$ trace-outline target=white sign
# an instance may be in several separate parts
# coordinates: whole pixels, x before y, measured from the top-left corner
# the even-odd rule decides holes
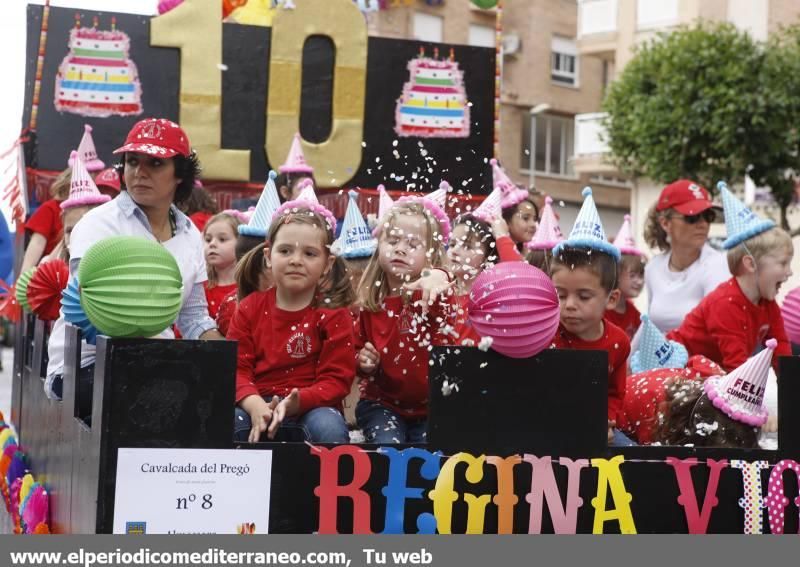
[[[114,534],[235,534],[268,533],[272,455],[271,451],[251,450],[177,449],[143,449],[121,448],[118,452],[114,517]]]

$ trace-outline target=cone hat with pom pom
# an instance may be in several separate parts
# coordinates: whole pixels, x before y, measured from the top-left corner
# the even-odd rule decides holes
[[[90,175],[79,153],[72,151],[70,159],[70,163],[72,168],[69,197],[60,204],[60,208],[64,210],[75,207],[100,205],[111,200],[110,196],[101,194],[94,181]]]
[[[652,322],[647,315],[641,315],[642,327],[638,348],[632,355],[630,365],[633,373],[638,373],[657,368],[684,368],[689,358],[686,348],[676,341],[668,340]]]
[[[338,256],[349,259],[371,257],[377,247],[377,240],[372,234],[358,206],[358,192],[351,190],[348,194],[348,204],[340,235],[331,248],[333,253]]]
[[[621,254],[619,249],[608,241],[592,196],[592,191],[590,187],[585,187],[582,192],[584,201],[568,238],[556,245],[552,250],[555,257],[565,248],[578,249],[605,253],[613,257],[616,261],[620,260]]]
[[[727,250],[734,247],[748,239],[758,235],[776,226],[775,221],[762,219],[731,193],[726,183],[721,181],[717,185],[723,204],[727,237],[722,246]]]
[[[299,133],[295,133],[288,155],[284,164],[279,167],[279,173],[298,173],[313,174],[313,168],[307,162],[305,158]]]
[[[336,218],[330,210],[321,205],[316,194],[313,182],[310,178],[302,179],[298,186],[299,192],[296,198],[290,201],[283,203],[274,213],[272,217],[273,222],[279,217],[289,211],[306,208],[322,216],[325,220],[330,230],[335,232],[337,224]]]
[[[637,247],[631,228],[631,216],[626,214],[622,225],[613,243],[621,252],[623,254],[642,256],[643,252]]]
[[[105,164],[98,157],[92,135],[92,127],[87,124],[84,127],[84,132],[77,150],[78,154],[84,162],[86,169],[90,172],[96,172],[105,169]],[[72,156],[68,165],[71,165]]]
[[[733,419],[754,427],[759,427],[765,423],[769,414],[764,404],[764,397],[770,367],[774,350],[777,346],[777,341],[769,338],[766,342],[766,348],[749,359],[739,367],[725,376],[709,378],[704,384],[704,390],[714,406]]]
[[[527,190],[517,187],[511,180],[505,172],[500,166],[496,159],[492,159],[490,162],[493,172],[493,189],[501,191],[502,197],[502,201],[501,205],[503,209],[511,208],[528,198],[529,194]]]
[[[552,206],[553,200],[548,195],[545,199],[545,204],[541,214],[541,219],[533,238],[526,245],[527,248],[533,250],[551,250],[558,244],[564,240],[560,225]]]
[[[280,202],[275,182],[277,175],[274,171],[270,171],[265,186],[254,210],[247,224],[238,226],[239,234],[246,236],[265,238],[274,213],[280,206]]]
[[[414,195],[401,197],[394,203],[418,203],[425,207],[431,215],[435,218],[439,225],[441,230],[441,236],[445,242],[449,240],[451,231],[451,225],[448,217],[445,211],[447,198],[452,188],[448,182],[443,180],[440,184],[438,189],[426,195],[420,196]],[[382,226],[379,224],[377,231]]]
[[[498,189],[494,189],[472,213],[472,216],[479,220],[490,224],[502,214],[502,192]]]

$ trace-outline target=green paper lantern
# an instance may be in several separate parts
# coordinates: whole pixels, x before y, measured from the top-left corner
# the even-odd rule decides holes
[[[81,305],[90,321],[100,333],[113,337],[149,337],[157,335],[173,323],[182,305],[183,280],[175,258],[162,246],[152,241],[137,237],[119,236],[104,239],[92,246],[81,259],[78,276],[81,290]]]
[[[28,285],[37,268],[36,266],[30,268],[21,274],[17,281],[15,291],[15,296],[18,303],[26,312],[30,312],[31,308],[27,296],[27,291]]]
[[[482,9],[490,9],[496,7],[497,3],[497,0],[471,0],[474,5]]]

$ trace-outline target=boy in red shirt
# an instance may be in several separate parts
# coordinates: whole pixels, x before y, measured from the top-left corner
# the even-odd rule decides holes
[[[779,341],[772,364],[777,370],[778,356],[791,356],[791,346],[787,338],[780,309],[775,301],[779,288],[792,274],[790,266],[793,254],[791,237],[771,221],[760,219],[731,194],[724,185],[720,187],[723,200],[728,236],[723,245],[727,250],[729,268],[734,277],[721,284],[688,314],[680,327],[668,334],[668,338],[684,344],[690,355],[703,355],[720,365],[729,372],[740,366],[771,337]]]
[[[623,330],[631,340],[640,326],[640,313],[631,300],[639,296],[644,285],[644,271],[647,260],[642,251],[638,249],[631,230],[630,221],[630,215],[625,215],[623,224],[614,242],[614,246],[620,249],[621,257],[618,267],[618,286],[621,296],[616,305],[606,313],[606,319]]]
[[[586,188],[583,193],[585,200],[569,238],[556,246],[553,250],[551,277],[556,288],[561,306],[561,321],[553,343],[555,348],[586,350],[605,350],[608,354],[608,443],[620,446],[633,444],[630,440],[615,427],[621,416],[626,385],[626,363],[630,350],[630,342],[625,332],[605,319],[606,310],[616,304],[620,294],[616,284],[619,250],[607,241],[591,195],[591,189]]]

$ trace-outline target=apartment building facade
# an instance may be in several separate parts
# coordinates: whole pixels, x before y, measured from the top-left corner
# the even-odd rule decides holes
[[[570,227],[580,205],[582,188],[590,183],[608,231],[614,234],[630,205],[630,186],[612,170],[605,172],[595,170],[580,172],[575,169],[576,132],[575,115],[597,112],[601,105],[607,69],[601,58],[580,54],[577,38],[579,7],[577,0],[504,0],[502,16],[503,28],[503,77],[501,89],[500,135],[499,160],[513,180],[520,185],[535,187],[563,205],[559,210],[564,228]],[[418,2],[367,15],[370,35],[490,47],[495,47],[496,8],[486,10],[475,7],[470,0],[443,0],[439,3]],[[486,80],[486,88],[494,88],[492,76]]]

